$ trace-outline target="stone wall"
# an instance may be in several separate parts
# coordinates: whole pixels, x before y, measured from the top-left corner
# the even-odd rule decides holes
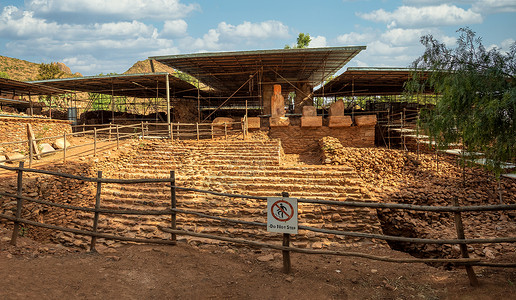
[[[27,124],[31,124],[36,138],[40,138],[61,135],[65,132],[72,133],[71,122],[62,120],[31,118],[22,118],[0,117],[0,144],[2,143],[27,140]],[[6,145],[4,146],[0,145],[0,151],[2,152],[21,151],[19,150],[27,151],[28,144],[22,144]]]
[[[370,126],[359,126],[349,127],[331,128],[326,126],[320,127],[310,128],[298,126],[278,127],[271,127],[269,133],[271,138],[280,139],[284,150],[286,154],[298,154],[309,151],[316,151],[318,148],[318,141],[322,138],[328,136],[338,138],[342,145],[356,147],[375,147],[375,125]]]

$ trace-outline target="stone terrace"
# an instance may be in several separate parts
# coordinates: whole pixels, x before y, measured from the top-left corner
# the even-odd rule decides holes
[[[266,141],[139,141],[120,151],[117,157],[99,161],[96,168],[104,171],[104,178],[161,178],[170,176],[170,170],[175,170],[177,186],[222,192],[258,196],[278,196],[283,192],[289,192],[290,196],[326,200],[347,200],[360,201],[371,200],[359,182],[357,174],[350,168],[342,166],[303,165],[299,166],[290,166],[281,164],[282,150],[279,140]],[[177,190],[177,208],[193,210],[216,216],[251,221],[266,222],[266,201],[224,197]],[[375,210],[363,208],[353,209],[299,203],[299,224],[304,225],[342,230],[370,232],[380,232],[380,226]],[[163,184],[118,185],[104,184],[101,207],[116,209],[163,209],[170,206],[170,188]],[[156,237],[167,238],[165,234],[156,229],[155,225],[168,226],[171,217],[117,215],[113,216],[102,216],[99,222],[99,231],[130,236]],[[179,214],[177,222],[179,228],[192,231],[257,239],[268,239],[279,240],[280,235],[267,233],[265,229],[231,224]],[[334,236],[324,236],[314,233],[300,231],[300,235],[293,236],[294,245],[318,248],[325,247],[334,243],[352,243],[360,240]],[[71,221],[76,228],[91,229],[93,216],[89,213],[80,214]],[[84,246],[88,243],[89,239],[62,232],[58,237],[64,242]],[[95,203],[84,203],[90,207]],[[114,242],[98,240],[109,244]]]

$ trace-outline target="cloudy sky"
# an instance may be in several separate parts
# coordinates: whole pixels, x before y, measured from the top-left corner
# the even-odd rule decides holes
[[[287,44],[295,44],[296,37],[301,32],[310,34],[313,38],[311,47],[324,47],[364,45],[368,47],[346,66],[379,66],[406,67],[417,57],[422,54],[423,49],[419,42],[419,36],[431,34],[451,47],[455,44],[458,28],[468,26],[482,38],[485,46],[506,49],[516,40],[516,0],[470,0],[454,1],[431,0],[367,1],[340,0],[308,1],[303,0],[289,1],[200,0],[196,1],[172,0],[0,0],[0,55],[13,57],[39,63],[57,61],[64,62],[74,71],[87,75],[125,71],[134,63],[150,56],[222,51],[272,49],[282,48]]]

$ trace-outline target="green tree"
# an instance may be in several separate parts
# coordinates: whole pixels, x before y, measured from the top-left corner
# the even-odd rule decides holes
[[[451,49],[429,35],[421,37],[421,42],[426,48],[423,55],[414,62],[416,80],[422,71],[430,71],[427,80],[422,83],[411,84],[407,85],[412,92],[421,92],[428,86],[434,90],[439,96],[434,110],[424,112],[422,116],[422,122],[430,136],[437,142],[440,147],[445,147],[451,143],[462,143],[465,149],[470,152],[481,152],[485,154],[487,165],[498,177],[503,170],[502,163],[509,161],[515,162],[516,155],[516,42],[512,45],[509,51],[505,52],[497,48],[487,49],[482,45],[481,38],[476,37],[475,33],[468,28],[458,29],[460,35],[457,41],[457,48]]]
[[[284,49],[298,49],[307,48],[309,45],[311,41],[311,38],[309,34],[299,33],[297,40],[297,45],[292,48],[290,45],[285,45]]]
[[[60,78],[65,73],[60,70],[58,65],[50,63],[51,64],[41,63],[39,66],[38,76],[37,74],[36,80],[40,80],[53,79]]]
[[[0,78],[2,78],[9,79],[9,75],[5,72],[0,72]]]

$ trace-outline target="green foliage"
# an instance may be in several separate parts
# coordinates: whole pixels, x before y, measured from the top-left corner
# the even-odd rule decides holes
[[[422,116],[423,124],[429,133],[438,143],[439,147],[445,147],[451,143],[462,143],[467,151],[484,153],[487,159],[488,166],[498,177],[502,171],[501,163],[505,161],[515,161],[516,154],[516,43],[512,45],[509,52],[504,52],[496,48],[488,50],[484,48],[480,39],[468,28],[459,29],[460,35],[456,49],[450,49],[429,35],[421,37],[421,42],[426,48],[424,54],[414,62],[415,72],[414,79],[420,77],[422,71],[431,71],[427,81],[421,84],[410,84],[406,87],[414,92],[421,92],[427,85],[435,91],[440,96],[436,104],[435,110],[425,112]]]
[[[9,75],[5,72],[0,72],[0,78],[2,78],[9,79]]]
[[[309,45],[311,41],[311,38],[309,34],[299,33],[297,40],[297,45],[292,48],[290,45],[285,45],[284,49],[300,49],[307,48]]]
[[[51,64],[41,63],[39,66],[38,76],[37,74],[36,80],[42,80],[59,78],[64,74],[59,68],[57,64]]]
[[[184,81],[188,82],[198,88],[199,88],[199,83],[197,79],[190,75],[186,73],[182,72],[178,70],[175,70],[174,76],[178,77],[179,78]]]
[[[92,110],[112,110],[112,101],[114,101],[115,111],[123,112],[127,111],[126,101],[126,97],[107,95],[108,94],[93,93],[89,93],[89,97],[92,101]]]

